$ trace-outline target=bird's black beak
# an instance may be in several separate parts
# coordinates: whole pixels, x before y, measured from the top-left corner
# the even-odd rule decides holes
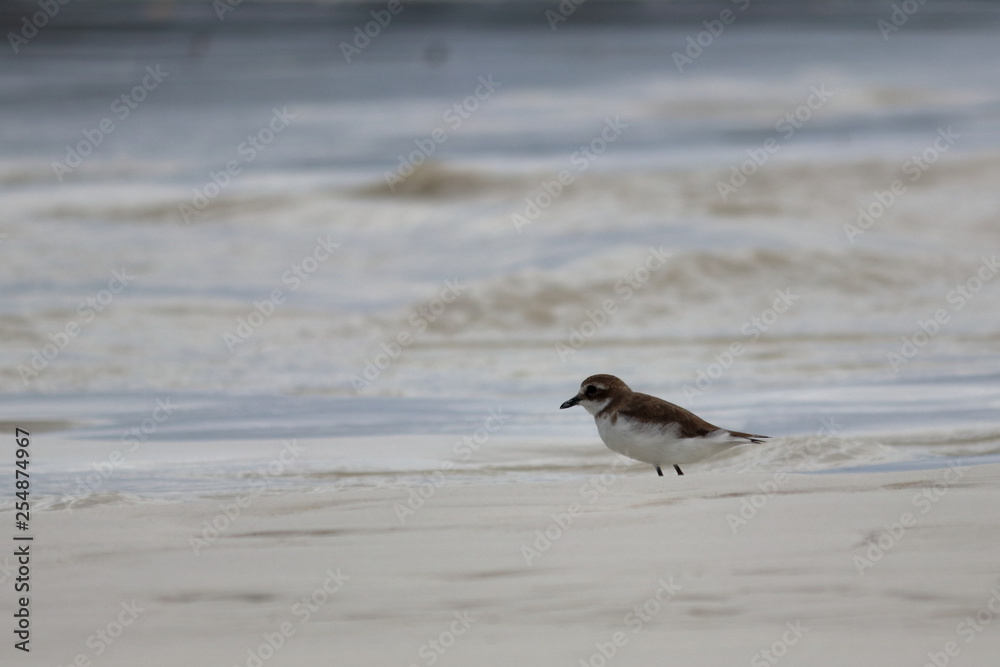
[[[561,404],[560,409],[564,409],[569,408],[575,406],[579,404],[580,400],[578,396],[574,396],[574,397],[568,400]]]

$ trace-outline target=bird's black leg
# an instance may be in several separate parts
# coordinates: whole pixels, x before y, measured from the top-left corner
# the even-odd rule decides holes
[[[684,474],[679,466],[679,465],[674,464],[676,465],[673,466],[679,476],[683,476]]]
[[[661,468],[658,466],[656,466],[656,470],[658,474],[658,476],[662,477],[663,475]]]

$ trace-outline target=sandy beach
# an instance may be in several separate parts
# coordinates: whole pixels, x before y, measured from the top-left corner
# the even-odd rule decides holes
[[[756,474],[706,473],[664,478],[608,470],[586,478],[530,484],[442,485],[420,503],[406,486],[221,498],[187,503],[89,504],[40,512],[35,520],[32,652],[22,664],[87,665],[528,665],[771,664],[985,665],[993,662],[1000,644],[993,621],[1000,610],[1000,518],[996,513],[1000,465],[981,465],[884,474]]]

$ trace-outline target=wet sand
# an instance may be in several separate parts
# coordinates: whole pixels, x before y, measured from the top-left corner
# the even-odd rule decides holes
[[[885,664],[988,664],[1000,647],[994,619],[1000,611],[1000,517],[997,513],[999,465],[882,474],[696,474],[658,479],[611,473],[567,481],[526,484],[445,485],[424,499],[401,487],[247,496],[182,503],[88,504],[39,512],[34,519],[32,652],[22,664],[172,665],[650,665]]]

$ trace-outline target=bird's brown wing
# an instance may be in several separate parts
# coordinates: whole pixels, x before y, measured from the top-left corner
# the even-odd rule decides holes
[[[619,408],[619,413],[637,421],[648,422],[675,422],[679,427],[678,435],[682,437],[698,437],[720,429],[682,407],[653,396],[636,392],[630,395]]]
[[[694,437],[703,436],[719,430],[723,430],[701,418],[684,408],[659,398],[646,394],[634,392],[618,407],[619,413],[637,421],[654,422],[672,422],[679,425],[679,437]],[[744,438],[759,444],[765,436],[739,432],[728,431],[732,436]]]

